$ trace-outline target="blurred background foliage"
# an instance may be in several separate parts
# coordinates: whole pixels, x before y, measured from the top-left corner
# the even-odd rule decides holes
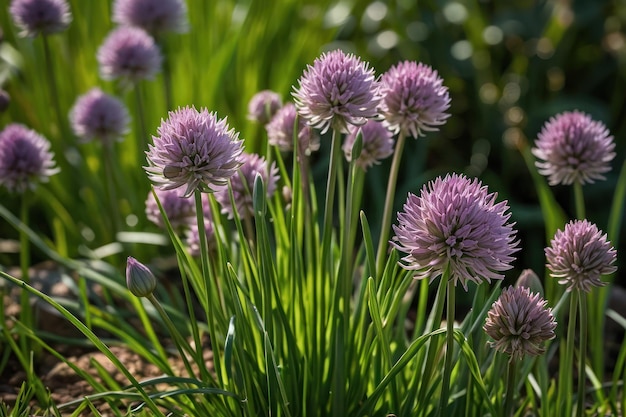
[[[275,89],[286,101],[304,68],[323,51],[340,47],[369,61],[379,75],[401,60],[418,60],[433,66],[444,79],[452,95],[452,116],[440,131],[406,143],[396,203],[399,210],[409,192],[418,193],[422,185],[433,177],[453,171],[478,177],[511,205],[512,216],[520,231],[521,247],[516,267],[543,271],[546,233],[535,186],[518,148],[531,145],[544,122],[560,111],[579,109],[604,122],[615,137],[617,155],[606,181],[584,186],[589,219],[605,230],[613,192],[626,152],[624,91],[626,71],[626,0],[535,1],[523,0],[339,1],[187,0],[191,31],[158,40],[171,66],[174,106],[193,105],[215,111],[241,133],[248,151],[264,151],[264,129],[246,120],[248,99],[260,89]],[[7,1],[0,9],[0,25],[5,33],[0,50],[0,82],[13,98],[9,110],[0,116],[0,126],[19,121],[39,131],[51,140],[62,172],[41,188],[32,215],[34,226],[61,253],[68,256],[98,256],[92,251],[116,240],[107,219],[108,209],[101,182],[100,149],[98,144],[78,144],[65,123],[56,123],[45,72],[42,39],[20,39],[9,17]],[[72,0],[74,20],[68,31],[50,38],[53,70],[59,87],[58,101],[66,115],[77,96],[96,85],[115,93],[115,85],[99,79],[95,52],[111,28],[111,0]],[[131,143],[141,134],[138,124],[118,148],[121,195],[120,206],[126,220],[125,231],[159,232],[142,214],[149,184],[142,168],[146,160]],[[167,115],[159,78],[139,86],[144,105],[147,135],[155,134],[158,123]],[[390,160],[368,171],[366,209],[371,225],[380,218]],[[171,252],[171,248],[134,243],[130,238],[121,246],[138,257],[155,256]],[[552,190],[569,217],[574,217],[571,189],[557,186]],[[322,146],[317,159],[316,181],[324,183],[326,147]],[[15,263],[16,255],[6,243],[0,257],[1,264]],[[18,234],[7,225],[0,222],[0,237],[8,243]],[[17,212],[18,202],[3,190],[0,194],[3,203]],[[125,93],[123,99],[136,117],[134,94]],[[621,241],[626,237],[622,226]]]

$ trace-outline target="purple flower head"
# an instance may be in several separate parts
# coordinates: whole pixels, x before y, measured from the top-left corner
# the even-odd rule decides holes
[[[156,287],[157,283],[157,279],[148,267],[141,263],[131,256],[127,257],[126,277],[127,287],[131,292],[134,295],[138,297],[147,297],[151,295]]]
[[[559,283],[567,286],[567,292],[576,289],[589,293],[593,287],[606,285],[601,281],[600,276],[615,272],[617,268],[613,265],[616,260],[616,252],[607,239],[607,235],[602,233],[595,225],[585,220],[576,220],[567,224],[563,230],[558,230],[551,242],[551,246],[545,249],[547,261],[547,266],[551,272],[552,277],[559,279]]]
[[[499,298],[494,302],[483,327],[485,331],[494,341],[489,343],[497,350],[510,356],[510,360],[521,360],[525,355],[534,356],[542,354],[545,350],[543,343],[555,338],[555,330],[557,325],[551,309],[547,307],[547,303],[538,293],[532,293],[528,287],[510,287],[503,290]]]
[[[153,136],[153,145],[149,145],[147,156],[148,165],[145,169],[151,181],[162,189],[173,189],[185,186],[184,196],[189,196],[197,189],[203,192],[213,192],[218,188],[227,184],[229,178],[235,174],[242,163],[239,158],[243,150],[242,145],[243,141],[238,138],[239,134],[228,126],[226,119],[218,119],[216,113],[210,113],[205,109],[198,111],[192,107],[185,107],[170,112],[167,120],[162,121],[157,131],[158,136]]]
[[[460,282],[467,291],[467,281],[480,282],[504,278],[500,272],[510,269],[514,258],[512,254],[518,250],[513,223],[509,223],[510,213],[505,213],[509,208],[506,201],[496,203],[497,193],[490,193],[476,178],[472,181],[463,175],[451,174],[443,178],[439,177],[422,188],[420,196],[410,194],[402,212],[398,213],[398,225],[393,226],[395,236],[391,242],[396,249],[407,254],[403,259],[405,269],[416,271],[416,279],[422,279],[428,277],[431,281],[448,270],[450,279]]]
[[[380,164],[380,161],[390,156],[393,152],[394,143],[392,133],[380,122],[373,120],[368,120],[368,122],[360,127],[352,127],[349,134],[346,137],[343,146],[343,150],[347,160],[351,162],[352,156],[352,149],[356,140],[357,136],[360,130],[362,137],[362,150],[355,163],[365,170],[376,164]]]
[[[50,150],[50,143],[38,133],[19,124],[9,124],[0,133],[0,183],[10,191],[22,193],[28,189],[34,189],[38,182],[47,182],[49,177],[59,172],[53,159],[54,154]]]
[[[381,76],[380,91],[382,97],[379,107],[380,112],[384,119],[384,123],[396,134],[400,132],[410,134],[414,137],[423,136],[425,131],[438,131],[438,126],[443,125],[450,115],[446,113],[450,106],[450,99],[447,87],[443,86],[443,80],[438,75],[437,71],[433,70],[430,66],[412,61],[404,61],[391,68]]]
[[[293,95],[295,100],[298,113],[307,120],[309,125],[321,129],[323,134],[331,127],[344,133],[348,133],[348,125],[362,125],[370,118],[377,117],[377,107],[380,100],[378,85],[372,68],[353,54],[346,54],[339,49],[331,52],[325,53],[315,60],[312,66],[308,65],[299,81],[299,87],[294,89]]]
[[[20,35],[24,37],[28,36],[34,37],[40,34],[47,35],[65,30],[69,25],[72,19],[72,16],[69,5],[66,0],[13,0],[10,6],[9,10],[15,23],[21,30]]]
[[[113,21],[121,25],[139,27],[155,36],[163,33],[170,32],[182,33],[188,31],[187,9],[184,0],[115,0],[113,7]]]
[[[297,113],[294,103],[288,102],[278,110],[271,120],[266,126],[269,144],[277,147],[284,152],[292,151],[294,147],[294,130]],[[312,152],[319,150],[319,137],[315,132],[302,118],[298,118],[298,137],[297,142],[303,154],[308,155]]]
[[[162,56],[152,37],[142,29],[134,27],[118,27],[109,33],[97,53],[101,77],[106,80],[120,79],[124,82],[132,84],[145,79],[152,79],[160,69],[162,61]]]
[[[240,218],[254,215],[253,206],[253,191],[256,174],[260,175],[265,186],[266,194],[268,198],[272,196],[276,189],[276,185],[279,177],[277,168],[274,163],[270,166],[264,158],[256,154],[242,154],[243,163],[238,171],[231,179],[231,185],[237,212]],[[223,187],[215,193],[215,198],[222,207],[222,213],[227,214],[229,218],[234,218],[234,213],[230,198],[228,187]]]
[[[129,117],[128,111],[123,103],[115,97],[104,92],[98,88],[94,88],[78,98],[70,112],[70,120],[74,133],[84,141],[89,141],[95,138],[101,139],[104,143],[111,143],[122,138],[128,131]]]
[[[249,102],[248,107],[248,119],[265,125],[271,120],[274,115],[282,106],[282,100],[279,94],[270,90],[262,90],[254,95]]]
[[[606,178],[602,175],[611,169],[610,162],[615,156],[615,144],[607,129],[603,123],[593,120],[587,114],[577,111],[572,112],[565,112],[550,119],[543,127],[539,134],[531,153],[538,159],[536,165],[540,174],[547,176],[550,185],[564,184],[569,185],[576,182],[581,184],[592,183],[596,180]]]
[[[183,195],[183,190],[179,188],[169,190],[165,190],[157,188],[155,191],[165,213],[173,228],[178,228],[183,227],[189,224],[191,219],[195,218],[195,204],[194,199]],[[165,223],[153,193],[150,190],[145,203],[145,211],[148,219],[159,227],[165,229]]]

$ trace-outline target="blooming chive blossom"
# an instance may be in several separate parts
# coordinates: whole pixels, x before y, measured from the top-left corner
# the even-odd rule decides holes
[[[349,135],[347,135],[343,145],[343,150],[347,160],[351,161],[352,158],[351,153],[359,131],[362,136],[362,150],[355,163],[365,170],[376,164],[380,164],[380,161],[390,156],[393,152],[394,141],[391,132],[380,122],[373,120],[369,120],[366,124],[360,127],[352,127]]]
[[[113,6],[113,21],[121,25],[139,27],[152,34],[157,35],[168,32],[182,33],[188,31],[187,9],[184,0],[116,0]]]
[[[459,280],[467,291],[467,281],[480,282],[504,278],[500,272],[510,269],[518,243],[515,239],[516,234],[509,220],[508,206],[506,201],[496,203],[497,193],[490,193],[476,178],[472,181],[462,175],[452,174],[443,178],[439,177],[422,188],[420,196],[410,194],[402,212],[398,214],[398,225],[393,226],[395,235],[390,244],[400,251],[407,254],[403,259],[405,269],[416,271],[416,278],[421,279],[429,277],[431,281],[445,272],[449,267],[450,279],[454,280],[455,286]]]
[[[550,308],[547,307],[547,303],[538,293],[532,293],[528,287],[510,287],[503,290],[499,298],[494,303],[485,322],[483,329],[494,341],[490,343],[496,350],[508,354],[511,360],[521,360],[525,355],[534,356],[542,354],[545,350],[544,342],[555,338],[555,329],[557,324]]]
[[[238,133],[229,128],[226,119],[218,119],[216,113],[210,113],[205,109],[198,111],[192,107],[185,107],[170,112],[167,120],[162,121],[157,131],[158,136],[153,136],[153,144],[149,145],[147,156],[148,165],[145,169],[151,181],[161,189],[170,189],[185,187],[184,195],[189,196],[197,189],[204,192],[211,192],[220,187],[226,185],[229,178],[236,173],[241,163],[239,159],[243,150],[242,145],[243,141],[238,139]]]
[[[323,134],[331,127],[344,133],[348,133],[348,125],[363,125],[368,119],[378,116],[377,108],[380,98],[378,91],[378,84],[372,68],[353,54],[346,54],[339,49],[331,52],[325,53],[315,60],[313,65],[307,67],[299,81],[299,87],[294,90],[293,94],[299,114],[307,120],[309,125],[321,129]]]
[[[550,247],[546,248],[547,267],[551,272],[551,276],[558,279],[560,284],[566,285],[567,292],[576,289],[589,293],[593,287],[606,285],[601,281],[600,276],[615,272],[617,268],[613,265],[616,260],[616,252],[607,239],[607,235],[602,233],[595,225],[586,220],[576,220],[567,224],[563,230],[558,230],[551,242]]]
[[[289,102],[279,109],[266,126],[269,144],[277,147],[284,152],[292,151],[294,147],[294,130],[297,113],[294,103]],[[304,154],[309,155],[311,152],[319,149],[319,137],[311,127],[307,125],[303,118],[298,118],[298,136],[297,140],[298,146],[302,149]]]
[[[274,115],[282,106],[282,101],[280,95],[275,92],[268,90],[263,90],[254,95],[249,102],[248,107],[248,119],[260,123],[264,125],[270,121]]]
[[[581,184],[592,183],[596,180],[606,178],[602,175],[611,169],[610,162],[615,156],[615,146],[614,139],[603,123],[594,120],[588,115],[578,111],[565,112],[550,119],[543,127],[537,139],[531,153],[538,159],[536,163],[539,173],[547,177],[550,185],[579,183]]]
[[[70,112],[70,120],[74,133],[83,140],[87,141],[97,138],[101,140],[105,143],[109,143],[122,139],[123,135],[128,132],[129,116],[128,111],[125,106],[119,99],[104,92],[98,88],[94,88],[85,94],[79,97]]]
[[[183,190],[179,188],[168,190],[157,189],[155,191],[163,209],[169,221],[173,228],[177,228],[185,226],[189,224],[191,219],[195,218],[195,203],[193,198],[183,196]],[[145,204],[145,210],[147,219],[161,228],[165,228],[165,224],[164,220],[153,193],[149,191]]]
[[[20,35],[24,37],[28,36],[33,37],[39,34],[47,35],[65,30],[69,25],[72,19],[72,16],[69,5],[66,0],[13,0],[9,9],[11,15],[15,23],[21,30]]]
[[[50,143],[38,133],[19,124],[8,124],[0,134],[0,184],[13,192],[23,192],[29,189],[34,189],[38,182],[47,182],[49,177],[59,172],[53,159],[54,155],[50,150]]]
[[[446,113],[450,106],[450,99],[447,87],[443,86],[443,81],[438,75],[437,71],[427,65],[410,61],[404,61],[391,68],[381,76],[380,91],[382,98],[379,106],[379,110],[384,119],[384,123],[396,134],[402,131],[405,134],[410,134],[414,137],[423,136],[425,131],[438,131],[438,126],[443,125],[450,115]]]
[[[111,31],[98,50],[97,57],[100,67],[101,77],[106,80],[120,79],[124,81],[133,83],[143,80],[152,78],[160,69],[162,61],[162,56],[152,37],[142,29],[134,27],[120,27]]]
[[[231,185],[237,212],[240,217],[251,216],[254,214],[253,207],[253,194],[254,182],[257,174],[261,175],[266,191],[266,196],[269,198],[275,192],[278,179],[278,170],[274,163],[270,166],[264,158],[256,154],[243,154],[242,159],[243,163],[238,172],[231,179]],[[230,196],[228,187],[224,187],[215,193],[215,197],[222,207],[222,213],[227,214],[229,219],[234,217],[234,211],[231,204]]]

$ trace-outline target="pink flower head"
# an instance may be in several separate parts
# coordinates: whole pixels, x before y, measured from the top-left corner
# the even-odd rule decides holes
[[[34,37],[40,34],[47,35],[65,30],[69,25],[72,19],[72,16],[69,5],[66,0],[13,0],[9,9],[11,15],[15,23],[21,30],[20,35],[24,37]]]
[[[264,125],[270,121],[274,115],[282,106],[282,100],[279,94],[270,90],[263,90],[253,95],[248,104],[248,119],[260,123]]]
[[[109,143],[122,139],[123,135],[128,132],[129,116],[128,111],[123,103],[115,97],[104,92],[98,88],[94,88],[78,98],[70,112],[70,120],[74,133],[84,141],[88,141],[97,138],[101,140],[105,143]]]
[[[121,25],[138,27],[141,28],[154,36],[168,32],[182,33],[188,31],[187,9],[184,0],[115,0],[113,7],[113,21]]]
[[[294,89],[293,95],[298,113],[307,120],[309,125],[321,129],[323,134],[331,127],[344,133],[348,133],[348,125],[362,125],[370,118],[377,117],[377,106],[380,100],[378,85],[372,68],[353,54],[346,54],[339,49],[331,52],[325,53],[315,60],[313,65],[307,67],[299,81],[299,87]]]
[[[231,179],[231,185],[237,212],[240,218],[254,215],[253,206],[253,194],[254,183],[257,175],[260,175],[265,186],[266,194],[268,198],[272,196],[276,189],[276,184],[279,177],[277,168],[274,163],[270,166],[264,158],[256,154],[242,154],[242,159],[243,163],[238,171]],[[228,187],[224,187],[215,193],[215,198],[222,207],[222,213],[227,214],[229,219],[234,217],[234,212],[231,202]]]
[[[450,99],[447,87],[443,86],[443,80],[438,75],[437,71],[433,70],[430,66],[412,61],[404,61],[391,68],[381,76],[380,91],[382,97],[379,107],[380,112],[384,119],[384,123],[396,134],[402,131],[405,134],[410,134],[414,137],[423,136],[425,131],[438,131],[438,126],[443,125],[450,115],[446,112],[450,106]]]
[[[617,268],[613,265],[616,260],[616,252],[607,239],[607,235],[598,229],[596,225],[585,220],[576,220],[567,224],[563,230],[557,230],[549,248],[545,249],[547,265],[552,277],[559,279],[559,283],[567,286],[567,292],[576,289],[586,292],[590,292],[592,288],[605,285],[601,280],[601,276],[615,272]]]
[[[615,156],[615,144],[611,135],[603,123],[594,120],[586,114],[578,111],[565,112],[550,119],[543,127],[539,134],[532,152],[538,160],[536,165],[540,174],[547,176],[550,186],[559,184],[568,185],[576,182],[581,184],[592,183],[596,180],[606,178],[602,175],[611,169],[610,162]]]
[[[394,143],[392,133],[380,122],[373,120],[368,120],[368,122],[360,127],[351,127],[350,132],[346,137],[343,146],[343,151],[349,163],[352,159],[352,149],[359,133],[362,135],[362,150],[355,163],[365,170],[376,164],[388,157],[393,153],[393,149]]]
[[[158,136],[153,136],[153,143],[147,152],[148,165],[145,169],[151,181],[162,189],[173,189],[185,186],[184,196],[189,196],[197,189],[203,192],[213,192],[218,188],[227,184],[229,178],[236,173],[241,164],[240,157],[243,150],[242,145],[243,141],[238,138],[239,134],[228,126],[226,119],[218,119],[216,113],[210,113],[205,109],[198,111],[192,107],[185,107],[170,112],[167,120],[162,121],[157,131]]]
[[[439,177],[423,187],[419,197],[410,193],[403,212],[398,213],[398,225],[393,226],[395,236],[391,243],[396,249],[407,254],[403,259],[405,269],[416,271],[416,278],[420,279],[428,277],[431,281],[448,270],[450,274],[449,279],[459,282],[467,289],[467,281],[479,282],[504,278],[500,272],[510,269],[514,258],[512,254],[518,250],[513,224],[509,222],[510,215],[506,201],[496,203],[497,193],[490,193],[476,178],[472,181],[463,175],[451,174],[443,178]]]
[[[59,172],[53,159],[54,155],[50,150],[50,143],[42,136],[36,132],[20,124],[9,124],[0,133],[0,184],[6,187],[8,191],[22,193],[28,189],[34,189],[38,182],[47,182],[49,177]]]
[[[540,355],[545,351],[544,342],[555,338],[555,330],[557,325],[551,309],[547,307],[547,303],[538,293],[532,293],[528,287],[510,287],[503,290],[500,296],[494,303],[483,327],[485,331],[494,341],[489,343],[498,351],[508,354],[511,360],[521,360],[525,355],[534,356]]]
[[[145,30],[135,27],[119,27],[110,32],[98,50],[97,57],[100,67],[101,77],[106,80],[119,79],[127,83],[135,83],[142,80],[152,79],[160,69],[162,61],[162,56],[152,37]]]
[[[288,102],[278,110],[271,120],[266,126],[269,144],[277,147],[284,152],[292,151],[294,147],[294,130],[297,113],[294,103]],[[297,142],[303,154],[308,155],[312,152],[319,149],[319,137],[314,131],[302,118],[298,118],[298,135]]]
[[[193,198],[184,196],[182,188],[177,188],[169,190],[165,190],[157,188],[155,191],[163,209],[169,221],[173,228],[186,227],[195,216],[195,203]],[[165,223],[153,193],[149,191],[145,204],[145,210],[147,218],[156,225],[161,228],[165,228]]]

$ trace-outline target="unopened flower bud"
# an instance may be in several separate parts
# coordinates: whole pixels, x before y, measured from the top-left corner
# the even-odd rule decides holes
[[[157,283],[156,278],[147,266],[139,262],[133,257],[129,256],[127,259],[126,278],[128,288],[132,294],[138,297],[146,297],[153,293]]]
[[[531,292],[540,294],[543,298],[544,290],[542,284],[539,278],[535,272],[531,269],[524,269],[521,273],[515,284],[516,287],[523,287],[530,288]]]

